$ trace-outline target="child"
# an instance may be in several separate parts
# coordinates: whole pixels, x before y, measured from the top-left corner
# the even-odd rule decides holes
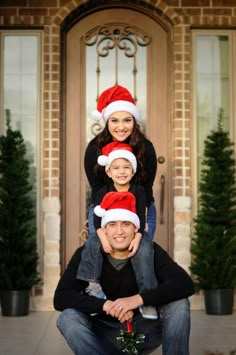
[[[115,191],[121,192],[128,191],[132,193],[136,199],[136,208],[139,219],[139,229],[129,247],[131,260],[135,273],[138,285],[140,290],[151,289],[157,286],[157,281],[155,277],[149,275],[156,275],[153,273],[154,265],[154,260],[151,262],[153,255],[152,241],[151,243],[145,234],[145,212],[146,208],[145,189],[140,185],[136,185],[131,181],[137,169],[137,162],[136,158],[132,152],[132,148],[128,144],[117,142],[113,142],[106,145],[102,150],[103,155],[98,157],[98,164],[104,166],[107,174],[111,178],[111,182],[99,190],[93,202],[95,206],[94,213],[94,227],[99,238],[93,235],[89,235],[89,237],[85,244],[84,250],[82,254],[82,259],[77,274],[77,278],[91,282],[87,290],[90,294],[102,297],[103,293],[98,283],[102,272],[102,257],[100,247],[100,241],[103,249],[106,253],[112,254],[112,249],[107,240],[105,232],[101,224],[101,218],[103,215],[103,210],[99,205],[103,198],[108,192]],[[157,319],[157,313],[155,307],[149,306],[144,306],[140,310],[144,318],[151,319]]]

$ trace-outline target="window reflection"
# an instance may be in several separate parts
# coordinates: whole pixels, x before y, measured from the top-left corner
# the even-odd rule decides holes
[[[1,133],[4,132],[6,113],[8,109],[10,116],[12,129],[20,130],[26,143],[27,155],[27,159],[31,162],[30,169],[30,180],[34,187],[32,194],[35,201],[35,208],[37,211],[37,196],[39,193],[39,185],[37,183],[37,177],[39,170],[39,162],[38,149],[39,134],[38,125],[40,94],[39,88],[40,68],[40,34],[24,31],[13,32],[11,31],[0,32],[3,50],[1,54],[2,72],[2,79],[1,86],[3,90],[2,100],[3,104],[1,115]],[[40,236],[40,228],[38,215],[36,216],[38,245],[40,251],[42,246]]]
[[[38,93],[37,89],[38,85],[38,58],[39,36],[13,35],[4,35],[4,56],[3,60],[4,64],[3,79],[4,103],[4,110],[9,109],[11,114],[12,126],[14,128],[19,128],[21,131],[25,140],[31,142],[34,150],[34,154],[36,154],[36,132],[37,110],[38,110],[37,103]]]
[[[217,128],[217,122],[220,108],[223,108],[224,116],[224,122],[223,120],[224,129],[229,130],[229,47],[229,41],[228,36],[208,35],[196,35],[196,45],[195,49],[196,53],[196,90],[197,96],[196,100],[197,128],[197,145],[198,167],[198,174],[200,174],[202,157],[203,153],[205,139],[210,130]]]

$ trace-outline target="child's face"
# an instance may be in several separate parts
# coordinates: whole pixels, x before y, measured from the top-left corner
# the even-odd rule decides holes
[[[111,164],[109,169],[107,171],[107,175],[112,179],[114,183],[118,185],[122,185],[122,186],[128,183],[129,183],[133,176],[134,175],[132,165],[129,161],[123,158],[120,158],[113,160]]]

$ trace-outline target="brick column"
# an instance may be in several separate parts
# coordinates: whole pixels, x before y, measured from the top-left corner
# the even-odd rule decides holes
[[[190,221],[191,223],[190,213],[191,201],[190,197],[184,196],[176,196],[174,199],[174,257],[175,261],[179,263],[188,273],[189,271],[189,266],[191,261],[190,246],[191,239],[190,238],[191,232]]]
[[[52,304],[54,292],[58,282],[60,275],[60,214],[60,203],[58,197],[49,197],[44,199],[43,204],[44,218],[43,223],[44,245],[44,265],[42,279],[43,277],[43,288],[42,286],[43,294],[40,296],[34,296],[32,300],[32,308],[35,310],[50,310],[54,309]]]

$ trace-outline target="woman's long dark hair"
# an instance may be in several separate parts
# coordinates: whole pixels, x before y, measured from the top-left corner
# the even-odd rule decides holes
[[[145,145],[144,141],[146,136],[142,133],[139,125],[133,117],[134,125],[133,130],[131,134],[128,138],[124,143],[128,144],[132,147],[134,155],[136,156],[137,162],[137,172],[134,177],[135,183],[142,184],[145,178],[144,160],[145,152]],[[102,132],[97,135],[94,139],[96,141],[98,149],[99,156],[103,147],[109,143],[113,141],[112,136],[109,131],[108,126],[108,120]],[[95,167],[95,172],[98,174],[101,168],[98,164]],[[104,167],[103,170],[104,172]]]

